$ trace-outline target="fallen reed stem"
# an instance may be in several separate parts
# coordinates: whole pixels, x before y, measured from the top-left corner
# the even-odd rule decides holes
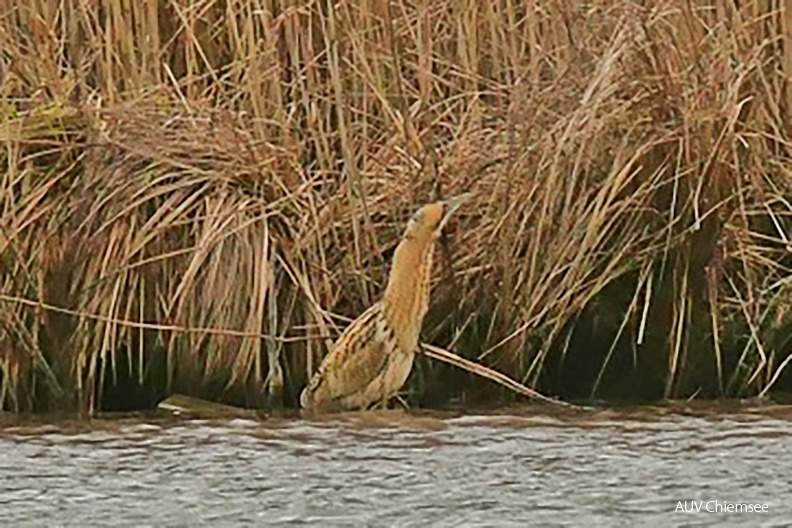
[[[427,357],[455,366],[476,375],[490,380],[514,392],[535,400],[552,405],[581,410],[587,409],[587,408],[545,396],[537,391],[529,388],[506,375],[480,364],[462,357],[442,348],[426,343],[421,343],[420,348]]]
[[[34,300],[0,294],[0,302],[14,303],[58,313],[112,324],[124,327],[189,334],[203,334],[234,337],[269,339],[284,343],[292,343],[305,341],[309,339],[322,339],[318,337],[312,338],[308,336],[294,337],[285,337],[259,333],[216,328],[188,327],[173,325],[150,323],[120,319],[51,305]]]

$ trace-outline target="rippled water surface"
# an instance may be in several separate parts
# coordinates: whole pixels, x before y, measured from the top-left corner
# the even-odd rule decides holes
[[[368,526],[508,526],[543,525],[634,526],[637,521],[650,526],[792,526],[792,408],[778,408],[686,410],[652,409],[555,414],[530,409],[492,415],[409,414],[398,412],[342,415],[320,421],[232,418],[211,420],[158,415],[73,422],[0,421],[0,525],[152,525],[161,526],[294,524]],[[706,501],[767,503],[769,513],[674,513],[679,501]]]

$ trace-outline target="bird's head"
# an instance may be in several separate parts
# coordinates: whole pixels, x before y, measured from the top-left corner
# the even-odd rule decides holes
[[[439,236],[443,228],[452,214],[470,197],[470,193],[465,193],[457,196],[425,205],[416,211],[408,223],[405,233],[405,237],[418,240],[433,240]]]

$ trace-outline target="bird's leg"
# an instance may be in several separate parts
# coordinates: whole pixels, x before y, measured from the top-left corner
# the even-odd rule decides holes
[[[371,411],[376,410],[386,409],[387,407],[387,400],[385,399],[380,399],[370,404],[366,409]]]
[[[410,409],[409,404],[398,394],[394,396],[394,400],[398,402],[403,408],[404,410],[408,410]]]

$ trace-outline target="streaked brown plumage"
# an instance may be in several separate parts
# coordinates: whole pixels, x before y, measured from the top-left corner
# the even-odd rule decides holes
[[[383,299],[369,308],[346,329],[301,394],[300,403],[303,408],[316,411],[328,411],[364,409],[377,402],[385,402],[401,389],[411,370],[423,319],[429,305],[429,289],[434,243],[451,214],[462,204],[467,195],[428,204],[417,211],[410,221],[395,252],[387,287]]]

